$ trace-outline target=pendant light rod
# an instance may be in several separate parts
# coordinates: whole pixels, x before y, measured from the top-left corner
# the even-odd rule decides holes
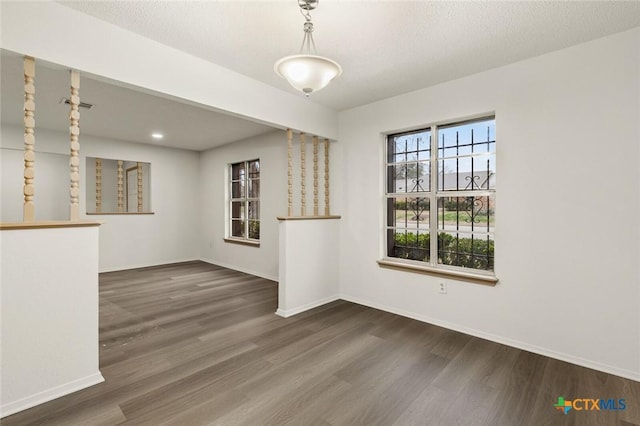
[[[313,32],[314,28],[310,11],[315,9],[318,5],[319,0],[298,0],[298,4],[300,8],[300,12],[305,19],[305,23],[303,25],[304,36],[300,50],[301,54],[305,53],[307,54],[311,54],[313,48],[313,54],[317,54],[317,51],[313,37]],[[305,46],[306,48],[306,53],[305,50]]]
[[[300,50],[300,54],[317,54],[317,51],[313,37],[313,23],[310,21],[305,22],[303,29],[304,31],[304,36]],[[304,51],[306,47],[306,52]]]

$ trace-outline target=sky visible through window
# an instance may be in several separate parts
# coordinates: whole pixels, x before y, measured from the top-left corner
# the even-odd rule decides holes
[[[473,162],[474,171],[482,170],[486,172],[486,160],[489,160],[489,173],[495,175],[495,155],[482,156],[483,152],[489,154],[495,152],[495,120],[491,119],[460,125],[452,125],[438,128],[438,140],[437,144],[439,161],[438,174],[442,173],[444,167],[444,174],[460,172],[471,173],[472,167],[472,153],[474,158]],[[431,155],[430,144],[432,133],[429,129],[421,132],[395,137],[395,155],[392,161],[420,161],[418,168],[421,176],[427,176],[429,169],[428,164]],[[425,187],[424,191],[429,191],[429,187]]]

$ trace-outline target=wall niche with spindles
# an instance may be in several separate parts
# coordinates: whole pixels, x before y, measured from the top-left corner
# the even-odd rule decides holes
[[[153,214],[151,207],[151,164],[147,162],[87,157],[86,162],[86,209],[88,215],[113,214]]]

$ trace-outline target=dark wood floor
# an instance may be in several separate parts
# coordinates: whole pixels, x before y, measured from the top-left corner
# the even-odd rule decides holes
[[[200,262],[190,262],[100,275],[100,366],[106,382],[1,420],[3,426],[37,424],[60,425],[170,424],[175,425],[440,425],[640,425],[640,383],[602,373],[344,301],[335,302],[288,319],[276,317],[277,283]],[[552,407],[559,396],[571,398],[626,398],[626,411],[571,411],[565,416]]]

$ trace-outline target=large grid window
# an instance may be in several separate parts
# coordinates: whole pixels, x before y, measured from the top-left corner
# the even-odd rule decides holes
[[[260,189],[260,168],[259,159],[231,164],[229,167],[230,178],[229,217],[230,222],[229,233],[229,237],[237,239],[252,240],[259,241],[260,235],[260,207],[259,203]]]
[[[495,156],[495,119],[491,117],[476,120],[435,126],[405,133],[389,135],[387,139],[386,184],[386,256],[443,269],[469,269],[491,273],[494,269],[495,184],[496,177]]]

